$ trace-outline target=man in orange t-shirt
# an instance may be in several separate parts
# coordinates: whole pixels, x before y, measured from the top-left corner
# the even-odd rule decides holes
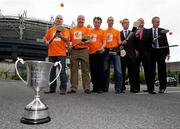
[[[101,23],[102,23],[102,19],[99,17],[94,17],[93,21],[94,27],[94,29],[91,29],[90,33],[91,39],[89,45],[89,54],[90,70],[91,80],[93,85],[93,89],[92,92],[102,93],[104,88],[103,82],[104,78],[104,66],[103,68],[104,62],[104,48],[106,44],[106,37],[104,35],[104,30],[100,29]]]
[[[119,46],[121,43],[120,32],[117,30],[113,28],[114,21],[113,17],[110,17],[107,19],[108,29],[105,30],[106,41],[105,52],[104,66],[105,78],[104,83],[105,81],[105,87],[104,91],[106,91],[107,93],[109,86],[109,80],[110,64],[112,60],[114,66],[115,84],[115,93],[117,93],[118,94],[122,92],[122,83],[123,79],[122,77],[121,62],[119,54],[118,55],[120,48],[119,50]]]
[[[59,89],[60,87],[60,94],[63,95],[66,93],[67,83],[67,78],[65,70],[66,64],[66,46],[69,40],[70,36],[69,31],[65,28],[62,26],[63,22],[63,18],[61,15],[57,15],[55,21],[55,25],[48,30],[44,37],[44,40],[45,42],[48,46],[48,51],[49,61],[55,63],[53,62],[60,61],[62,66],[60,77],[60,79],[61,83]],[[57,85],[56,81],[50,85],[50,90],[44,93],[55,93],[56,91],[56,87]],[[50,81],[52,81],[56,76],[56,69],[57,68],[53,67],[50,74]]]
[[[85,18],[83,15],[79,15],[77,19],[77,26],[73,27],[70,31],[70,35],[72,43],[72,48],[71,57],[70,62],[71,60],[71,87],[70,91],[67,92],[70,93],[76,93],[78,86],[78,77],[79,63],[81,64],[82,76],[82,80],[84,91],[85,93],[89,94],[90,92],[90,85],[89,68],[89,59],[88,48],[89,36],[89,32],[90,30],[86,27],[84,26]]]

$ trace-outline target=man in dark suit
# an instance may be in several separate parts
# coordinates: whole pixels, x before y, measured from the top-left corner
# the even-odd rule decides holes
[[[136,71],[138,76],[140,71],[140,69],[139,71],[140,66],[141,61],[144,69],[145,77],[145,78],[147,86],[147,91],[151,94],[156,94],[156,92],[154,92],[154,87],[152,71],[151,60],[151,51],[152,47],[151,40],[151,35],[149,30],[145,28],[144,27],[144,21],[142,18],[138,19],[139,23],[140,23],[138,28],[137,29],[134,33],[135,33],[135,38],[134,42],[136,51],[137,61],[137,67]],[[136,81],[136,85],[138,88],[138,90],[140,90],[140,86],[139,79]]]
[[[155,82],[156,68],[156,64],[157,62],[157,67],[159,82],[160,82],[159,93],[164,93],[164,92],[166,89],[166,84],[167,82],[166,77],[167,79],[166,70],[166,64],[165,62],[166,58],[169,59],[169,47],[163,48],[160,47],[168,46],[168,42],[167,40],[166,33],[164,33],[161,31],[165,29],[159,28],[160,22],[160,18],[158,17],[153,17],[152,19],[152,23],[153,27],[150,29],[151,33],[152,49],[152,60],[153,74],[153,78]]]
[[[135,93],[139,92],[138,91],[136,87],[135,88],[135,83],[137,79],[137,76],[134,69],[136,68],[135,65],[136,67],[136,62],[135,58],[136,60],[134,46],[132,39],[133,39],[133,37],[132,33],[129,29],[128,31],[129,25],[129,21],[127,18],[123,19],[121,23],[122,23],[123,30],[119,33],[121,33],[122,46],[126,53],[126,55],[125,56],[121,56],[122,73],[123,75],[123,88],[122,86],[123,93],[126,88],[125,85],[125,79],[126,67],[128,70],[128,74],[130,85],[130,92]]]

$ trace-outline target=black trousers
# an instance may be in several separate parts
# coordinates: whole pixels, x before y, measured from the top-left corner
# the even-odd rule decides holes
[[[161,89],[165,90],[166,89],[167,79],[166,81],[167,76],[166,71],[166,65],[165,58],[162,54],[160,49],[153,49],[152,52],[152,64],[153,72],[152,70],[153,74],[153,78],[155,83],[156,71],[156,65],[157,63],[157,67],[158,77],[160,85],[159,89]]]
[[[138,76],[135,71],[136,67],[136,61],[135,57],[131,56],[129,56],[128,53],[125,57],[121,57],[122,72],[123,76],[123,88],[121,89],[125,90],[126,89],[125,85],[125,81],[126,67],[128,71],[128,76],[130,84],[130,90],[138,90],[138,89],[135,84],[136,84],[137,80],[138,80]]]
[[[147,51],[142,52],[139,52],[139,56],[137,58],[137,66],[136,71],[138,76],[140,73],[140,64],[142,63],[144,69],[145,79],[147,86],[147,90],[150,91],[154,91],[154,82],[152,68],[153,70],[151,63],[152,65],[151,52],[151,51],[146,52]],[[140,88],[139,75],[138,78],[135,84],[138,91],[139,89],[140,91]]]
[[[104,53],[102,54],[91,54],[89,55],[90,69],[91,80],[93,85],[93,89],[94,91],[103,90],[104,88]]]

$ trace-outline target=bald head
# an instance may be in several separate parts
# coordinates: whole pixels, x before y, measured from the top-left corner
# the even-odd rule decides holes
[[[84,15],[78,15],[77,20],[77,25],[80,27],[84,26],[85,19]]]
[[[111,15],[110,18],[109,16],[107,20],[108,28],[112,28],[114,23],[114,19]]]
[[[55,19],[55,24],[58,25],[62,25],[63,23],[63,19],[62,15],[57,15]]]
[[[114,18],[111,16],[107,18],[107,22],[110,21],[114,21]]]

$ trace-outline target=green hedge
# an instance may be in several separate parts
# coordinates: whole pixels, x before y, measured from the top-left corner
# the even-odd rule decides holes
[[[26,70],[19,70],[19,73],[21,77],[25,80],[27,80],[27,74]],[[14,80],[20,80],[20,79],[17,74],[16,72],[15,74],[11,76],[11,79]]]
[[[146,83],[145,80],[144,72],[140,72],[140,73],[139,77],[140,76],[139,80],[141,84],[145,84]],[[115,80],[114,75],[114,70],[112,69],[110,69],[110,81],[113,85]],[[129,79],[128,78],[128,74],[126,70],[125,80]]]

